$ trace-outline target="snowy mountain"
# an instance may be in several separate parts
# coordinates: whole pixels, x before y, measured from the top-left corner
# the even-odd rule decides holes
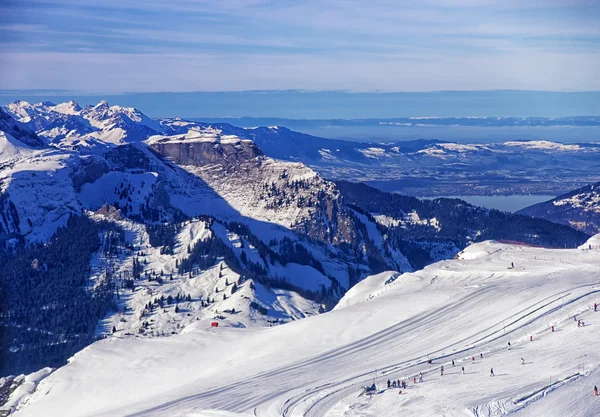
[[[20,401],[15,417],[59,416],[231,416],[330,416],[367,417],[401,415],[428,416],[594,416],[600,414],[600,405],[592,391],[600,375],[596,328],[600,323],[600,314],[593,309],[598,300],[597,273],[600,263],[597,249],[548,249],[486,241],[466,247],[454,260],[442,261],[417,272],[401,274],[388,273],[369,277],[344,298],[333,311],[268,329],[215,327],[200,321],[171,338],[158,339],[113,337],[97,342],[77,354],[64,366],[44,378],[29,377],[38,388]],[[406,382],[406,388],[388,387],[389,381]]]
[[[590,234],[594,234],[600,232],[600,182],[598,182],[567,193],[549,201],[540,203],[520,210],[519,213],[534,217],[546,219],[556,223],[565,224]]]
[[[372,208],[351,197],[350,185],[335,184],[300,162],[286,162],[266,156],[254,140],[226,129],[178,119],[152,120],[135,109],[100,104],[83,107],[73,102],[61,104],[16,102],[8,106],[9,113],[2,118],[0,139],[0,241],[6,250],[0,252],[0,328],[5,333],[0,349],[7,359],[0,371],[4,374],[36,371],[46,366],[60,366],[69,357],[96,340],[107,337],[142,338],[174,335],[215,320],[229,327],[261,327],[293,321],[332,308],[347,290],[366,276],[388,270],[407,272],[442,259],[451,258],[471,242],[494,237],[556,247],[580,245],[589,237],[583,233],[542,220],[483,211],[456,200],[448,200],[430,207],[414,198],[408,206],[390,207],[391,195],[373,196],[379,207]],[[527,226],[522,230],[509,227],[512,223]],[[36,127],[37,135],[27,127]]]
[[[105,101],[83,108],[73,101],[57,105],[47,102],[32,104],[18,101],[5,107],[6,111],[33,129],[50,143],[65,149],[86,149],[140,141],[152,135],[184,135],[191,128],[219,130],[223,135],[231,135],[254,141],[265,155],[282,160],[301,162],[314,169],[325,178],[364,182],[386,191],[401,192],[417,196],[524,194],[560,194],[588,183],[597,182],[600,178],[597,174],[600,143],[565,144],[546,140],[526,141],[513,140],[499,143],[476,143],[468,144],[445,142],[433,139],[402,142],[359,142],[327,139],[293,131],[282,126],[260,127],[237,127],[230,124],[217,122],[209,123],[172,118],[164,119],[150,119],[137,109],[108,105]],[[514,118],[485,118],[485,124],[529,125],[563,123],[559,120],[518,120]],[[422,118],[409,121],[379,121],[383,123],[437,123],[434,119]],[[478,126],[483,119],[468,119],[462,120],[468,125]],[[443,125],[457,123],[451,119],[439,121]],[[561,176],[556,175],[556,168],[561,168]],[[586,125],[586,117],[579,121]]]
[[[6,338],[2,343],[3,373],[39,369],[47,364],[56,366],[95,339],[111,334],[145,337],[177,334],[193,322],[215,319],[237,326],[264,326],[298,319],[332,306],[352,284],[378,268],[412,269],[406,255],[373,233],[376,224],[362,218],[344,204],[334,184],[319,177],[315,172],[301,164],[278,161],[264,156],[253,142],[221,134],[220,130],[197,128],[175,136],[155,135],[145,141],[118,146],[109,142],[92,150],[62,149],[55,143],[38,149],[27,146],[7,133],[2,133],[2,168],[0,172],[0,240],[8,250],[0,254],[0,297],[6,312],[0,319]],[[97,106],[73,112],[111,112],[110,107]],[[109,136],[121,126],[104,130]],[[40,299],[46,300],[40,309]]]
[[[151,135],[156,134],[160,131],[160,125],[158,121],[152,120],[136,109],[117,106],[109,106],[107,102],[103,100],[94,106],[88,105],[83,108],[77,103],[73,101],[56,105],[51,102],[44,102],[33,104],[22,101],[16,101],[6,106],[5,110],[19,121],[35,131],[50,144],[53,144],[62,148],[71,149],[90,147],[108,144],[120,144],[144,140]]]

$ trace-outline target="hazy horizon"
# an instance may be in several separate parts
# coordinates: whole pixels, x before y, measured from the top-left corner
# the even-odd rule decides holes
[[[110,104],[138,108],[150,117],[215,118],[242,118],[246,117],[296,119],[383,119],[407,117],[551,117],[600,116],[600,91],[576,92],[509,90],[411,92],[379,92],[367,93],[335,91],[262,90],[253,91],[125,93],[114,94],[53,90],[0,90],[0,105],[5,105],[17,99],[34,103],[47,100],[58,103],[75,99],[80,105],[93,104],[106,99]]]

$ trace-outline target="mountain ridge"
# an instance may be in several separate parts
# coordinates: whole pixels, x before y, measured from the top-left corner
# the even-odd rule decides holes
[[[530,206],[518,211],[518,213],[548,220],[558,223],[567,225],[590,234],[596,234],[600,232],[600,182],[594,184],[590,184],[559,196],[551,200]]]

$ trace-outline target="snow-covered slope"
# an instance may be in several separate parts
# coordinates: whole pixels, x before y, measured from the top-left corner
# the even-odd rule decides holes
[[[18,140],[26,146],[35,147],[39,147],[43,146],[43,142],[34,132],[18,122],[3,110],[0,107],[0,131],[5,133]]]
[[[205,241],[222,233],[224,241],[228,242],[233,250],[256,262],[260,259],[258,252],[242,237],[227,231],[222,225],[199,220],[194,220],[183,223],[175,238],[175,243],[172,251],[165,251],[163,246],[153,246],[145,227],[129,220],[120,220],[116,223],[125,231],[133,250],[121,253],[119,257],[107,257],[102,247],[93,258],[91,282],[100,282],[105,278],[108,270],[125,280],[131,279],[131,265],[136,262],[144,266],[141,276],[134,280],[134,289],[123,290],[119,296],[117,313],[108,315],[99,325],[97,331],[100,335],[113,333],[117,337],[135,336],[140,337],[165,336],[180,333],[188,326],[199,321],[205,324],[216,320],[223,326],[244,327],[263,327],[298,319],[318,313],[322,305],[306,299],[293,291],[269,287],[242,276],[236,272],[223,260],[205,269],[195,268],[189,272],[182,272],[177,266],[189,255],[188,250],[199,242]],[[301,280],[296,282],[298,288],[310,288],[310,284]],[[319,273],[308,267],[308,276]],[[94,218],[101,220],[106,216],[95,213]],[[321,285],[330,286],[325,278]]]
[[[415,273],[405,273],[387,285],[382,276],[372,279],[368,290],[374,297],[318,316],[267,329],[212,328],[204,321],[188,327],[184,334],[164,339],[122,339],[114,337],[94,344],[73,357],[69,364],[44,379],[16,416],[210,416],[208,410],[224,410],[235,415],[274,416],[389,416],[393,415],[496,416],[512,413],[517,416],[594,416],[600,414],[600,403],[591,391],[598,384],[600,357],[597,348],[600,315],[591,306],[600,299],[597,274],[600,264],[599,251],[586,249],[554,250],[489,242],[471,245],[454,260],[440,262]],[[386,389],[386,380],[407,381],[407,389]],[[365,395],[363,387],[375,382],[378,388],[374,395]],[[586,323],[579,328],[577,319]],[[422,371],[423,382],[417,381]]]
[[[518,212],[520,213],[549,220],[558,223],[570,225],[572,227],[592,234],[600,232],[600,182],[595,184],[591,184],[555,198],[555,199],[537,204],[523,209]]]

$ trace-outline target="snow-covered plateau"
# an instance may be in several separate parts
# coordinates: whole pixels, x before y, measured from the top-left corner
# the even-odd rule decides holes
[[[488,241],[471,245],[452,260],[439,262],[417,272],[397,274],[392,271],[367,278],[347,295],[333,311],[280,326],[268,328],[211,327],[205,320],[189,325],[182,334],[160,339],[112,337],[92,344],[40,382],[34,394],[24,401],[15,417],[84,416],[394,416],[599,416],[600,400],[592,391],[600,382],[599,328],[600,312],[594,312],[594,304],[600,300],[600,252],[585,245],[578,249],[548,249]],[[387,388],[388,379],[407,383],[407,388]],[[377,390],[368,394],[363,388],[375,383]]]

